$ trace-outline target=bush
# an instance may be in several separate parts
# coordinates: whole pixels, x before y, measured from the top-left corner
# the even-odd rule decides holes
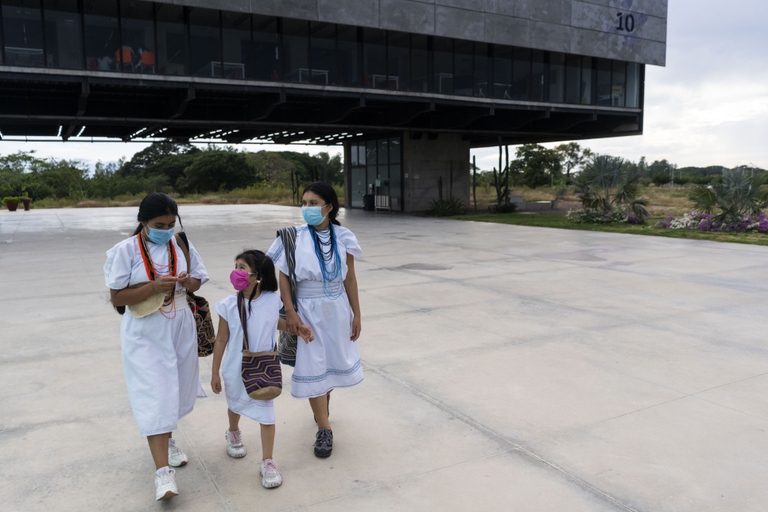
[[[676,229],[693,230],[707,232],[749,232],[768,233],[768,220],[765,214],[761,214],[756,216],[748,216],[738,222],[726,222],[717,218],[714,214],[710,214],[698,212],[692,212],[681,217],[677,217],[670,215],[658,223],[657,227],[665,229]]]
[[[677,185],[684,185],[690,182],[691,178],[688,176],[675,176],[673,180],[673,183]]]
[[[569,211],[565,217],[570,221],[579,224],[585,223],[598,224],[620,223],[639,224],[643,224],[645,219],[631,212],[619,210],[579,209],[581,210]]]
[[[430,204],[426,212],[426,214],[430,216],[441,217],[460,215],[465,214],[465,209],[462,201],[454,197],[452,197],[446,200],[440,199],[433,200]]]
[[[6,204],[9,203],[18,203],[20,200],[20,198],[16,196],[7,196],[3,198],[3,202]]]
[[[669,183],[671,181],[671,177],[667,174],[659,173],[655,173],[652,177],[651,179],[652,183],[658,186],[664,185]]]
[[[515,213],[517,204],[513,203],[507,203],[499,205],[493,205],[488,208],[493,213],[503,214],[508,213]]]

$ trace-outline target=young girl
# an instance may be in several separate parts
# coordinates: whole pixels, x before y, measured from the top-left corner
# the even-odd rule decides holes
[[[237,293],[216,303],[215,308],[220,318],[218,331],[214,347],[211,388],[218,395],[222,390],[220,371],[223,357],[223,372],[225,393],[228,405],[229,428],[225,433],[228,455],[234,458],[243,458],[246,454],[239,426],[240,415],[243,415],[261,423],[262,459],[260,469],[264,488],[273,488],[281,485],[282,477],[273,459],[273,450],[275,430],[274,400],[252,400],[247,393],[241,377],[243,330],[239,307],[243,305],[245,310],[248,345],[251,352],[265,352],[275,350],[275,338],[277,328],[287,329],[283,319],[279,319],[279,312],[282,306],[273,263],[262,251],[248,250],[235,257],[235,268],[229,277]],[[304,327],[299,334],[309,342],[312,338],[311,329]]]

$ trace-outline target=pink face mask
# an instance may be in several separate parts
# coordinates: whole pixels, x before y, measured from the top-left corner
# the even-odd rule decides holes
[[[245,271],[241,270],[233,270],[230,275],[230,280],[234,288],[238,291],[242,291],[249,287],[252,284],[249,279],[249,273]]]

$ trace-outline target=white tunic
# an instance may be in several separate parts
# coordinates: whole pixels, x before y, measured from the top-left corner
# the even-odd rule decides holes
[[[296,250],[295,254],[298,310],[301,321],[312,329],[315,340],[307,344],[301,337],[298,341],[296,361],[291,384],[291,394],[296,398],[309,398],[321,396],[333,389],[354,386],[363,381],[363,374],[357,342],[350,341],[353,313],[345,289],[337,299],[327,298],[323,291],[323,278],[310,228],[305,225],[297,227]],[[342,226],[333,226],[342,267],[342,282],[346,277],[348,269],[346,262],[347,253],[359,259],[363,254],[354,233]],[[281,272],[288,275],[288,267],[283,248],[282,239],[278,237],[267,253]]]
[[[177,283],[175,298],[175,315],[166,313],[171,319],[157,311],[143,318],[134,318],[127,308],[121,323],[121,339],[123,366],[132,410],[142,435],[147,436],[171,432],[177,429],[178,420],[190,413],[198,396],[205,396],[199,380],[196,327],[194,318],[184,296],[184,289]],[[107,252],[107,260],[104,267],[106,285],[111,289],[120,290],[137,283],[149,280],[137,242],[138,237],[134,236],[120,242]],[[204,284],[208,281],[208,275],[201,258],[190,241],[189,247],[191,267],[188,271],[184,254],[173,238],[177,256],[177,274],[186,271]],[[169,263],[167,246],[147,242],[151,258],[158,267]]]
[[[237,294],[233,294],[215,304],[215,309],[219,316],[227,322],[230,334],[222,364],[222,372],[226,397],[229,409],[236,413],[247,417],[265,425],[275,425],[274,400],[255,400],[249,397],[243,383],[241,373],[242,363],[243,333],[237,305]],[[275,350],[276,332],[282,301],[278,293],[272,292],[262,292],[258,298],[250,302],[251,309],[248,313],[249,302],[246,297],[245,305],[248,316],[247,323],[249,348],[250,352],[266,352]]]

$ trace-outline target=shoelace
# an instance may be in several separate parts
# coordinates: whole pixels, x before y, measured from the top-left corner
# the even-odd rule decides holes
[[[172,476],[175,472],[173,470],[167,469],[165,472],[160,475],[159,474],[160,482],[162,486],[170,484],[173,482]]]
[[[181,454],[181,450],[174,444],[176,443],[170,443],[169,445],[169,449],[171,453],[171,455],[175,457],[180,455]]]
[[[230,431],[230,442],[234,445],[242,445],[241,433],[240,431],[236,431],[234,432]]]
[[[316,440],[320,443],[325,443],[325,444],[329,443],[332,438],[332,434],[330,430],[326,429],[323,429],[319,431],[319,436]]]
[[[275,476],[278,472],[277,468],[273,460],[272,459],[268,459],[264,461],[264,473],[267,474]]]

